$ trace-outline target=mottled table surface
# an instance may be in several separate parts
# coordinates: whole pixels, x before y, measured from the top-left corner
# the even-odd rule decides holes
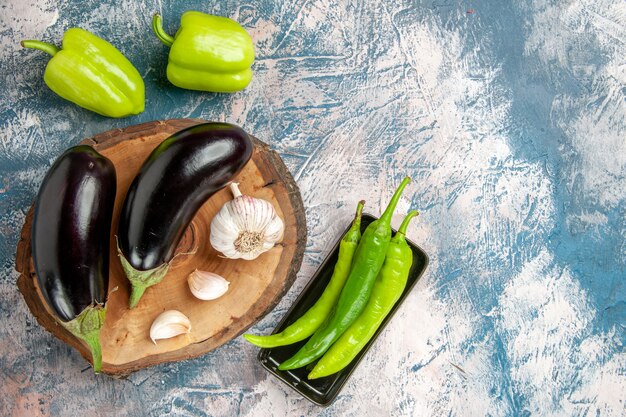
[[[360,1],[356,0],[160,1],[3,0],[0,4],[0,231],[1,278],[0,283],[0,414],[22,416],[301,416],[528,416],[617,416],[625,414],[626,380],[625,328],[626,314],[626,2],[619,0]],[[395,226],[410,207],[422,211],[407,233],[432,257],[429,269],[331,407],[323,410],[294,393],[255,363],[256,349],[239,338],[201,358],[139,371],[123,381],[94,375],[80,356],[39,327],[15,287],[14,252],[21,225],[47,168],[65,148],[101,131],[151,120],[193,117],[237,123],[278,150],[297,181],[306,207],[308,238],[304,262],[296,283],[276,308],[252,329],[258,332],[271,332],[349,221],[357,199],[367,199],[367,210],[377,214],[405,173],[414,178],[394,220]],[[28,38],[59,42],[64,31],[73,25],[85,28],[117,45],[137,67],[146,81],[146,112],[121,120],[103,118],[58,98],[45,85],[42,76],[47,57],[38,51],[20,49],[18,41]],[[160,10],[170,33],[176,29],[181,12],[192,9],[234,17],[248,29],[256,44],[255,78],[245,91],[230,95],[203,94],[174,88],[165,77],[166,50],[150,32],[151,15]]]

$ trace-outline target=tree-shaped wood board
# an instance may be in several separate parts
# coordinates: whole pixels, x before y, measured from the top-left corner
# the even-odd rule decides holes
[[[254,139],[255,148],[252,158],[235,180],[243,193],[270,201],[285,222],[285,233],[281,243],[252,261],[226,259],[220,256],[209,244],[210,221],[222,205],[232,198],[228,186],[210,198],[197,213],[177,249],[181,255],[176,257],[165,279],[158,284],[148,289],[135,309],[128,309],[129,284],[124,275],[116,252],[115,239],[120,209],[127,190],[144,160],[155,147],[172,134],[184,128],[204,122],[203,120],[178,119],[152,122],[106,132],[81,142],[90,145],[114,162],[117,174],[117,192],[111,232],[109,297],[107,303],[107,318],[100,337],[103,353],[103,372],[115,376],[123,376],[139,369],[161,363],[187,359],[204,354],[236,337],[270,311],[291,286],[301,265],[306,239],[306,224],[302,200],[297,186],[278,154],[261,141]],[[43,301],[32,263],[30,238],[33,212],[32,206],[24,223],[16,255],[16,269],[20,274],[17,284],[28,306],[41,325],[61,340],[75,348],[90,362],[91,358],[87,346],[59,325]],[[227,293],[215,301],[202,301],[195,298],[188,288],[187,277],[195,268],[217,273],[231,282]],[[192,324],[192,333],[152,343],[149,337],[149,330],[152,322],[162,311],[176,308],[188,316]]]

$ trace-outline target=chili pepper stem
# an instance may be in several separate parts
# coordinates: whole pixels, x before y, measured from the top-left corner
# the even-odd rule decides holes
[[[62,324],[68,331],[78,338],[84,341],[88,345],[92,355],[93,368],[95,373],[100,373],[102,366],[102,353],[99,339],[100,331],[104,323],[106,315],[106,309],[104,305],[100,304],[95,304],[88,307],[80,313],[77,317],[70,321]]]
[[[158,14],[154,14],[152,21],[152,27],[153,31],[158,38],[162,43],[168,47],[171,47],[175,39],[163,30],[162,24],[162,20],[161,16],[157,13]]]
[[[365,200],[360,200],[357,205],[355,218],[353,222],[353,224],[356,224],[358,222],[360,225],[360,221],[362,216],[363,209],[365,204]]]
[[[49,43],[44,42],[35,40],[24,40],[20,42],[22,47],[26,48],[37,49],[47,53],[53,56],[61,50],[57,47]]]
[[[409,183],[411,181],[410,177],[406,176],[403,180],[399,186],[396,190],[386,209],[380,218],[380,222],[386,224],[391,224],[391,218],[393,214],[401,196],[405,188]]]
[[[408,213],[402,222],[396,234],[392,239],[397,240],[396,238],[400,239],[404,239],[405,238],[407,229],[411,219],[420,214],[419,213],[418,211],[413,210]]]

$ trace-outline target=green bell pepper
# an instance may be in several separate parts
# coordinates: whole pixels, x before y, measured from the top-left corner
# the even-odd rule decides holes
[[[124,117],[140,113],[144,110],[145,94],[144,82],[139,73],[129,60],[110,43],[80,28],[69,28],[64,35],[61,49],[51,44],[34,40],[25,40],[21,42],[22,47],[38,49],[53,55],[45,69],[44,80],[50,89],[62,97],[82,107],[107,117]]]
[[[211,15],[195,11],[187,11],[182,15],[180,27],[173,38],[163,30],[160,14],[154,14],[152,25],[154,32],[161,42],[171,48],[168,59],[167,76],[170,82],[179,87],[187,89],[214,92],[235,92],[243,89],[250,83],[252,76],[251,66],[254,61],[254,47],[251,37],[240,24],[229,18]]]

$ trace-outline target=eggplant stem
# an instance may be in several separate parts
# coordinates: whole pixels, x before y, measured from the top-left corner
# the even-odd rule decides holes
[[[169,263],[165,263],[153,269],[143,271],[135,269],[126,259],[118,245],[118,255],[120,259],[122,267],[131,285],[131,293],[129,299],[129,308],[131,309],[135,307],[141,298],[146,289],[160,282],[168,272],[170,265]]]
[[[82,311],[77,317],[70,321],[61,324],[75,336],[85,342],[89,347],[92,357],[92,361],[94,373],[100,373],[102,366],[102,354],[101,345],[99,339],[100,332],[105,320],[106,314],[106,306],[96,303]]]
[[[135,307],[138,303],[147,288],[146,286],[141,286],[131,283],[131,293],[129,299],[129,308],[131,309]]]
[[[99,374],[102,368],[102,354],[101,345],[99,339],[99,331],[85,336],[81,339],[86,342],[90,349],[92,356],[93,365],[94,373]]]

